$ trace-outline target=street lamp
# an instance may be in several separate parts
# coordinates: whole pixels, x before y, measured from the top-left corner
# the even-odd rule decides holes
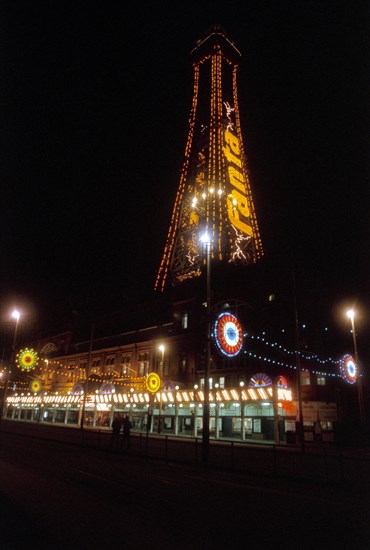
[[[164,361],[164,356],[165,346],[162,344],[161,343],[158,347],[159,351],[161,351],[161,356],[160,369],[160,373],[159,373],[161,378],[163,377]]]
[[[356,313],[354,309],[349,309],[346,313],[347,317],[350,319],[351,323],[353,339],[355,359],[356,366],[358,370],[359,375],[357,381],[358,398],[360,419],[361,426],[363,429],[364,415],[364,404],[362,386],[361,372],[360,370],[358,357],[357,344],[355,325],[355,319]]]
[[[204,395],[203,418],[202,445],[202,453],[203,463],[207,465],[209,450],[209,438],[210,434],[209,425],[210,418],[209,395],[209,380],[210,372],[211,350],[211,246],[212,242],[210,237],[206,231],[201,237],[201,241],[206,249],[207,283],[207,354],[204,372]]]
[[[162,343],[158,347],[159,351],[161,351],[161,359],[159,371],[160,371],[161,384],[160,384],[162,387],[162,381],[164,366],[164,355],[165,347]],[[161,430],[161,426],[162,406],[162,400],[161,387],[159,391],[160,393],[159,411],[158,428],[158,434],[160,434]]]
[[[4,410],[5,412],[7,393],[10,379],[11,375],[11,370],[14,360],[15,351],[17,335],[18,327],[21,314],[15,307],[10,316],[15,320],[15,324],[13,338],[11,354],[10,363],[4,389],[3,401],[0,408],[0,414],[2,418]]]
[[[93,321],[91,328],[89,351],[88,359],[85,376],[86,376],[83,395],[82,405],[81,410],[80,429],[83,430],[84,428],[85,417],[86,403],[89,387],[89,378],[91,369],[91,365],[93,345],[95,328],[95,324]]]
[[[293,270],[292,276],[294,299],[295,323],[296,357],[297,381],[297,394],[298,400],[299,422],[298,424],[299,428],[299,433],[301,448],[301,452],[304,453],[305,451],[304,427],[303,410],[302,394],[301,381],[301,370],[299,332],[299,321],[298,316],[297,297],[296,286],[295,273]]]

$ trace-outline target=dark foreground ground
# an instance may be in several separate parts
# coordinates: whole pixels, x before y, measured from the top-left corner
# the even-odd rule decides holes
[[[259,549],[370,549],[370,495],[366,486],[294,478],[288,479],[268,474],[251,474],[140,456],[133,450],[115,453],[108,450],[45,440],[1,431],[0,436],[0,462],[1,548],[5,550],[31,547],[42,550],[81,549],[208,549],[240,548]]]

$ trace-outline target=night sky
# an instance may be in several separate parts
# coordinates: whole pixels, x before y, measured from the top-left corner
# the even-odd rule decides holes
[[[137,295],[138,299],[151,292],[164,246],[184,156],[192,94],[193,78],[190,51],[211,25],[220,23],[241,52],[239,79],[239,103],[244,142],[249,164],[252,189],[268,270],[283,277],[295,269],[298,285],[330,297],[330,301],[355,300],[364,307],[369,304],[370,229],[369,214],[369,56],[370,2],[304,1],[154,2],[68,1],[31,1],[3,0],[0,5],[1,195],[1,310],[3,314],[15,302],[36,316],[44,332],[63,328],[65,320],[84,311],[116,310]]]

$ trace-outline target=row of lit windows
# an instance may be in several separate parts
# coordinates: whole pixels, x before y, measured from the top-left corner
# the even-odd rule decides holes
[[[312,383],[312,375],[313,374],[308,371],[305,371],[301,372],[301,385],[304,386],[311,385]],[[326,384],[326,377],[321,375],[317,375],[316,378],[316,384],[319,386],[325,386]]]
[[[120,363],[123,367],[131,365],[132,355],[128,354],[120,358]],[[149,362],[150,355],[149,352],[142,352],[144,353],[139,353],[138,358],[138,362]],[[105,366],[114,365],[117,363],[117,356],[110,356],[105,359],[104,364]],[[102,366],[101,358],[93,359],[91,367],[92,371]],[[79,365],[79,368],[87,369],[88,364],[87,360],[82,360]]]

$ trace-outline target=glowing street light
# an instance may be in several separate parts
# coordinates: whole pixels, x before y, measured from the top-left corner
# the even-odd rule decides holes
[[[359,410],[361,426],[363,427],[364,417],[364,403],[362,387],[361,371],[360,370],[358,357],[357,344],[356,332],[355,325],[355,321],[356,313],[354,309],[349,309],[346,313],[347,317],[350,319],[351,323],[353,340],[354,348],[355,361],[359,376],[358,375],[357,383]]]
[[[16,320],[16,328],[17,326],[21,315],[20,313],[17,309],[14,309],[11,315],[12,318]]]
[[[209,381],[210,373],[211,351],[211,250],[212,240],[206,231],[201,237],[201,241],[206,249],[207,283],[207,355],[204,372],[204,395],[203,418],[202,443],[202,453],[203,463],[207,465],[209,450],[209,438],[210,434],[209,425],[210,417],[209,394]]]

